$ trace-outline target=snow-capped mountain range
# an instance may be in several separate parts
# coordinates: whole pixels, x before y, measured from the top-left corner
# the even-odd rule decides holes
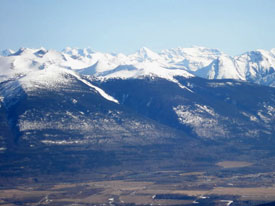
[[[216,49],[210,49],[202,47],[182,48],[169,49],[156,53],[145,47],[130,55],[95,52],[91,49],[79,49],[67,47],[60,52],[54,50],[22,48],[17,51],[7,50],[0,52],[0,82],[4,81],[8,79],[20,76],[32,75],[37,76],[36,72],[57,71],[61,69],[86,75],[92,75],[101,79],[120,78],[124,79],[131,78],[141,78],[145,76],[155,76],[175,81],[175,76],[191,77],[196,76],[209,79],[235,79],[275,87],[275,48],[270,51],[262,50],[250,51],[238,56],[230,56]]]
[[[77,49],[67,48],[60,52],[54,50],[25,48],[17,51],[6,50],[1,53],[0,64],[0,177],[7,177],[33,175],[36,179],[38,175],[52,174],[58,178],[67,172],[71,178],[74,173],[86,172],[94,176],[96,170],[103,178],[107,177],[101,171],[102,166],[108,165],[104,171],[113,171],[114,165],[118,168],[119,176],[124,174],[124,168],[130,168],[134,175],[139,174],[133,167],[137,165],[145,171],[149,168],[157,168],[155,175],[164,170],[190,171],[194,164],[213,165],[223,160],[253,157],[252,159],[273,170],[274,155],[275,135],[275,74],[274,70],[275,60],[275,50],[267,51],[261,50],[250,52],[234,57],[229,56],[215,49],[194,47],[165,50],[158,54],[144,47],[132,55],[100,53],[87,49]],[[195,167],[196,171],[204,171],[199,167]],[[173,172],[172,181],[176,178]],[[136,175],[140,178],[147,177]],[[206,171],[210,171],[207,165]]]
[[[210,49],[199,47],[164,50],[158,54],[144,47],[132,55],[102,53],[93,51],[89,49],[75,49],[67,48],[60,52],[53,50],[27,48],[16,51],[8,50],[4,51],[0,57],[0,151],[13,151],[12,148],[17,145],[25,149],[42,147],[50,145],[121,145],[173,144],[177,141],[193,140],[198,138],[202,140],[244,142],[257,141],[265,143],[269,141],[274,144],[275,90],[274,76],[275,54],[274,50],[268,51],[260,50],[246,53],[236,57],[231,57],[215,49]]]

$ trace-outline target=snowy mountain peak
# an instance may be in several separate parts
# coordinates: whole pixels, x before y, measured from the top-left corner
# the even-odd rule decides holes
[[[37,49],[25,48],[21,48],[19,49],[11,55],[16,56],[30,55],[31,54],[32,55],[35,51],[36,53]]]
[[[147,53],[152,53],[153,51],[146,47],[143,47],[139,49],[138,52],[138,53],[142,53],[140,54],[144,53],[146,54]]]
[[[181,56],[210,56],[218,56],[222,54],[222,53],[220,50],[216,49],[212,49],[204,47],[196,46],[192,46],[194,47],[187,48],[183,48],[181,47],[169,49],[163,50],[162,49],[161,54],[165,55],[166,54],[176,55]]]
[[[14,51],[10,49],[7,49],[0,51],[0,56],[8,56],[13,54],[14,52]]]
[[[206,51],[209,52],[218,54],[222,54],[223,52],[216,48],[210,48],[199,46],[192,46],[193,49],[195,49],[206,52]]]
[[[93,75],[97,77],[110,78],[137,78],[148,75],[154,75],[171,80],[177,75],[186,77],[197,76],[210,79],[233,79],[244,80],[260,84],[271,86],[275,86],[275,48],[270,51],[260,50],[250,51],[238,56],[232,57],[216,49],[195,46],[188,48],[177,48],[164,50],[159,53],[154,52],[146,47],[141,48],[135,53],[130,55],[95,52],[89,48],[80,49],[67,47],[61,52],[53,50],[47,50],[43,48],[38,49],[22,48],[15,52],[7,50],[4,55],[0,56],[0,73],[1,81],[20,75],[25,75],[31,72],[47,68],[52,66],[65,69],[75,70],[84,75]]]
[[[38,51],[37,50],[34,54],[39,57],[42,57],[49,51],[47,50],[46,49],[42,47],[42,49],[41,47]]]
[[[141,60],[156,60],[160,58],[160,56],[156,53],[149,49],[145,47],[142,47],[142,48],[138,50],[136,54],[139,58]]]
[[[85,48],[81,49],[77,48],[66,47],[66,48],[62,50],[62,52],[73,56],[79,56],[86,57],[95,52],[90,48]]]

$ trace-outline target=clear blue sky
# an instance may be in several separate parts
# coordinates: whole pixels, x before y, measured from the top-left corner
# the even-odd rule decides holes
[[[105,52],[116,52],[131,53],[144,46],[156,51],[167,48],[180,47],[188,47],[194,45],[217,48],[232,55],[239,54],[246,51],[260,48],[265,49],[275,48],[275,0],[0,0],[0,49],[10,48],[15,49],[22,47],[30,47],[37,48],[42,47],[60,50],[67,46],[83,48],[90,47],[94,50]]]

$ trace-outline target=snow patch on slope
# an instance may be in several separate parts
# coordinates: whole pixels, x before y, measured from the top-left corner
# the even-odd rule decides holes
[[[115,103],[119,104],[118,100],[117,100],[113,97],[109,95],[103,90],[100,88],[95,86],[86,80],[81,78],[77,75],[72,72],[70,73],[77,78],[77,79],[85,84],[90,87],[96,90],[100,95],[106,99]]]
[[[194,107],[183,105],[179,105],[173,108],[178,117],[179,122],[186,125],[190,126],[197,135],[202,137],[211,138],[223,136],[223,137],[227,136],[227,132],[223,126],[219,124],[218,118],[218,114],[215,113],[213,109],[208,106],[204,105],[195,104]]]

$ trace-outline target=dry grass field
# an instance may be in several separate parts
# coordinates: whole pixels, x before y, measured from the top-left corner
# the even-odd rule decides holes
[[[224,168],[237,168],[251,166],[252,164],[252,163],[241,161],[221,161],[223,162],[218,162],[216,165],[220,166]]]

